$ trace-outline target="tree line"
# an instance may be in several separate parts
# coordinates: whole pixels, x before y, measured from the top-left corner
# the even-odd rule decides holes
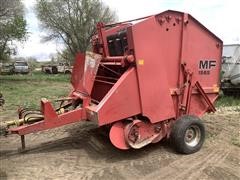
[[[83,52],[89,50],[90,40],[96,31],[96,26],[97,22],[111,23],[116,21],[117,19],[116,13],[110,9],[107,5],[100,0],[36,0],[36,4],[34,9],[40,22],[40,28],[45,32],[46,36],[42,37],[42,42],[53,41],[57,43],[63,43],[65,47],[64,51],[58,52],[57,56],[68,61],[72,61],[76,53],[80,51]],[[18,41],[23,42],[27,40],[28,34],[26,18],[24,15],[24,7],[21,0],[0,0],[0,61],[8,61],[12,55],[16,54],[16,48],[15,42]]]

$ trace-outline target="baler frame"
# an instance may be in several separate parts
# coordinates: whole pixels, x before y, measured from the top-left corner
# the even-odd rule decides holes
[[[24,135],[35,132],[62,126],[66,124],[88,120],[95,121],[100,126],[107,125],[111,125],[110,136],[111,142],[117,147],[121,149],[140,148],[150,143],[156,143],[165,137],[169,138],[173,127],[176,121],[187,115],[187,119],[193,119],[193,123],[199,125],[200,129],[204,131],[203,124],[194,121],[199,118],[190,116],[192,114],[200,116],[206,112],[212,112],[216,111],[213,103],[218,96],[219,88],[219,80],[220,65],[222,41],[219,39],[196,20],[188,14],[174,11],[165,11],[165,12],[155,15],[124,22],[106,25],[102,23],[97,23],[97,34],[92,39],[93,53],[86,54],[82,53],[77,54],[71,80],[73,88],[68,97],[58,100],[62,102],[59,107],[55,109],[49,100],[43,98],[41,101],[41,110],[37,111],[38,116],[30,117],[31,121],[25,121],[25,116],[31,114],[31,111],[20,110],[18,121],[7,122],[7,126],[20,124],[21,126],[7,129],[9,132],[21,135],[22,148],[25,148]],[[196,62],[191,59],[199,58],[199,52],[195,49],[192,53],[187,52],[188,42],[188,36],[195,38],[199,35],[206,37],[205,41],[214,52],[207,52],[205,56],[216,59],[214,66],[211,70],[211,63],[208,72],[214,74],[209,83],[204,82],[199,69],[199,75],[196,69]],[[158,62],[158,55],[162,58],[167,55],[164,45],[158,44],[157,38],[165,40],[165,36],[161,35],[168,33],[170,28],[173,29],[169,40],[171,43],[178,40],[179,44],[172,44],[175,57],[169,56],[171,64],[175,63],[174,67],[177,72],[177,79],[171,78],[167,79],[166,69],[166,63],[162,60]],[[142,35],[148,26],[154,30],[145,41],[150,44],[154,44],[153,47],[145,50]],[[155,85],[151,75],[156,75],[160,79],[163,86]],[[208,61],[200,62],[199,67],[205,68]],[[156,55],[158,45],[163,49],[160,54]],[[185,152],[195,152],[197,148],[190,150],[185,150]],[[192,29],[192,33],[187,29],[188,25]],[[154,33],[161,32],[159,38]],[[139,23],[131,24],[132,21],[136,21]],[[201,48],[205,50],[204,42]],[[152,68],[157,65],[160,69]],[[192,124],[186,123],[190,128]],[[158,95],[160,91],[164,95]],[[196,105],[195,109],[192,105]],[[164,101],[164,104],[159,102]]]

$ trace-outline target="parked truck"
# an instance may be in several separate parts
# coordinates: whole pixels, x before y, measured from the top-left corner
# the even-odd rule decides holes
[[[67,63],[57,63],[59,64],[55,64],[51,65],[52,64],[47,65],[43,65],[42,68],[42,72],[49,74],[59,74],[57,73],[71,74],[72,72],[72,66],[71,66]]]
[[[13,69],[14,71],[14,67],[12,63],[2,63],[2,65],[0,67],[0,74],[3,75],[10,75],[14,73]]]
[[[27,74],[30,72],[30,68],[27,62],[25,61],[15,61],[13,64],[13,71],[14,73]]]
[[[24,61],[16,61],[12,63],[4,63],[1,65],[0,72],[2,74],[10,75],[13,74],[27,74],[31,71],[30,70],[28,63]]]
[[[230,45],[224,45],[223,50],[222,65],[222,69],[221,88],[222,90],[225,95],[229,95],[240,96],[240,44],[232,44]]]

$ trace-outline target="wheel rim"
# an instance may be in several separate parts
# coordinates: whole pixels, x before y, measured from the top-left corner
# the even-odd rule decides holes
[[[195,147],[200,142],[201,136],[201,131],[199,127],[195,125],[193,125],[189,127],[186,131],[184,140],[187,145],[191,147]]]

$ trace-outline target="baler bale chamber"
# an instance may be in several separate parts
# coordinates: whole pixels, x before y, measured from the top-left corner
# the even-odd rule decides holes
[[[214,101],[218,98],[219,88],[219,78],[221,65],[222,41],[190,15],[185,13],[169,10],[158,14],[130,21],[107,25],[98,22],[97,32],[92,39],[93,52],[77,54],[71,80],[73,88],[68,97],[59,100],[61,105],[56,108],[46,99],[41,99],[41,109],[37,111],[25,109],[20,110],[18,123],[11,122],[7,123],[9,132],[21,135],[22,143],[24,147],[24,135],[39,131],[57,127],[74,122],[87,121],[94,121],[100,126],[110,125],[109,137],[113,145],[119,149],[140,148],[151,143],[156,143],[165,138],[170,138],[178,152],[189,154],[198,151],[202,146],[205,136],[204,126],[200,118],[205,112],[215,112]],[[10,127],[15,124],[19,126]]]

